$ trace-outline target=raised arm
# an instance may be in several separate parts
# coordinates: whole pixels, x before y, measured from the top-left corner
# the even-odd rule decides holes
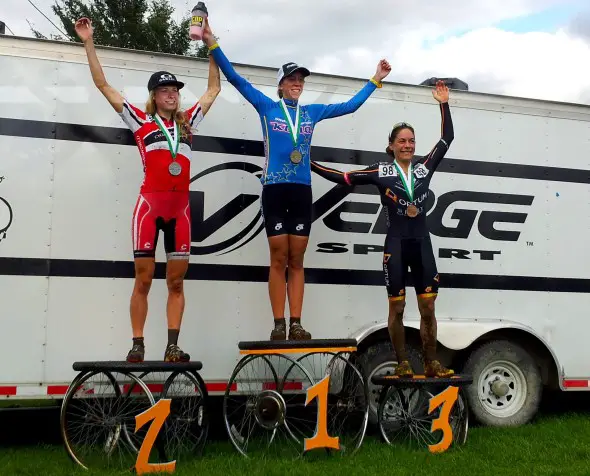
[[[355,170],[347,172],[342,172],[319,164],[311,160],[311,169],[316,173],[326,179],[335,183],[346,185],[376,184],[379,172],[378,163],[361,170]]]
[[[109,85],[106,79],[95,50],[93,40],[93,29],[89,18],[81,18],[76,22],[75,27],[76,32],[83,43],[85,48],[93,81],[95,85],[105,97],[118,114],[123,111],[124,99],[122,95],[115,89]]]
[[[219,69],[212,56],[209,56],[209,74],[207,90],[193,106],[185,111],[186,117],[193,134],[197,134],[197,127],[204,118],[221,90]]]
[[[309,111],[313,116],[315,121],[318,122],[325,119],[338,117],[343,115],[350,114],[358,110],[375,90],[382,87],[381,81],[389,74],[392,68],[384,58],[378,64],[376,73],[359,92],[356,93],[350,100],[341,103],[325,105],[323,104],[314,104],[309,106]]]
[[[211,55],[209,58],[209,67],[208,88],[199,100],[202,110],[203,116],[206,115],[211,106],[221,91],[220,76],[219,69],[214,59]]]
[[[258,112],[265,106],[271,104],[272,100],[265,95],[244,78],[237,73],[227,58],[219,45],[216,41],[211,29],[207,18],[205,21],[203,40],[209,48],[209,52],[216,62],[230,84],[234,86],[246,100],[254,106]]]
[[[441,137],[437,143],[429,153],[420,162],[427,166],[432,171],[436,170],[440,162],[444,157],[449,149],[454,139],[454,128],[449,105],[449,90],[443,81],[438,81],[436,86],[433,90],[433,95],[440,104],[441,124]]]

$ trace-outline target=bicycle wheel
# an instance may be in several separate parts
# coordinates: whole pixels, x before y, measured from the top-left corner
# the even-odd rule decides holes
[[[125,427],[131,425],[135,428],[135,416],[151,407],[155,402],[153,396],[144,384],[131,374],[96,370],[78,375],[67,390],[62,404],[60,417],[61,435],[66,451],[72,461],[85,469],[94,468],[134,468],[138,449],[128,443],[127,438],[121,438],[121,434]],[[123,394],[120,387],[131,382],[137,384],[142,391],[130,397]],[[146,433],[148,425],[141,432]]]
[[[227,431],[234,447],[244,456],[255,454],[266,454],[270,452],[283,457],[300,456],[303,442],[294,437],[289,427],[290,422],[298,418],[300,412],[305,406],[306,390],[314,384],[312,378],[302,366],[289,357],[279,354],[248,355],[237,364],[228,383],[223,404],[223,413]],[[286,373],[290,370],[291,375],[288,379]]]
[[[342,454],[354,454],[360,447],[364,439],[368,422],[369,402],[369,390],[364,378],[355,365],[340,352],[311,352],[302,356],[297,360],[312,376],[315,384],[329,375],[329,380],[327,400],[327,429],[329,437],[338,437],[338,451]],[[313,435],[316,429],[316,421],[304,428],[300,424],[298,434],[307,438]],[[317,403],[313,414],[317,416]]]
[[[140,373],[136,380],[132,380],[124,385],[122,385],[122,393],[127,397],[132,397],[143,393],[143,387],[137,382],[142,382],[145,386],[149,390],[155,401],[158,401],[162,396],[164,386],[167,376],[167,372],[159,371],[147,370]],[[136,433],[135,430],[135,420],[127,419],[122,429],[123,435],[134,452],[139,452],[144,437],[148,427],[147,425],[143,429]],[[158,451],[158,456],[161,461],[169,461],[164,453],[164,449],[161,440],[161,430],[154,444],[155,451]]]
[[[399,388],[391,385],[385,392],[381,400],[378,412],[379,428],[384,441],[388,444],[400,444],[412,447],[426,447],[435,445],[441,441],[442,431],[438,430],[432,433],[432,422],[441,416],[442,407],[435,409],[432,413],[428,413],[430,399],[435,395],[423,386]],[[467,408],[461,391],[459,391],[458,398],[451,409],[448,420],[453,436],[453,444],[460,445],[465,443],[467,434],[468,420]]]
[[[171,399],[171,407],[170,414],[161,431],[166,459],[177,461],[184,457],[190,457],[201,451],[206,441],[209,425],[209,420],[206,409],[207,393],[205,383],[196,372],[182,371],[173,371],[165,382],[161,398],[166,399]]]

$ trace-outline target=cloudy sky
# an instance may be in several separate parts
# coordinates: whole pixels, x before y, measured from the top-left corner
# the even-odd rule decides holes
[[[215,0],[208,3],[211,26],[231,61],[276,67],[287,61],[295,61],[306,65],[314,71],[360,77],[371,77],[379,58],[386,57],[394,68],[388,79],[416,84],[432,76],[457,77],[467,82],[470,90],[590,104],[590,2],[583,0],[448,0],[444,2],[429,0],[412,1],[408,0]],[[49,6],[56,0],[1,0],[0,17],[16,35],[31,36],[28,21],[45,34],[58,32],[32,5],[31,1],[60,27]],[[189,12],[196,0],[171,0],[178,19]]]

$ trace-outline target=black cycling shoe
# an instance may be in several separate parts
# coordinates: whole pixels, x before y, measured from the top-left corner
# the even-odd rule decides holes
[[[276,319],[275,322],[275,326],[271,332],[270,339],[273,340],[285,340],[286,338],[286,326],[285,319]]]
[[[289,331],[289,340],[311,340],[312,336],[308,331],[303,328],[299,322],[291,323]]]
[[[165,362],[186,362],[190,361],[190,355],[182,351],[178,345],[171,344],[166,347],[164,359]]]
[[[142,345],[138,344],[134,344],[132,348],[129,352],[127,356],[126,361],[132,363],[140,363],[144,361],[145,349],[146,348]]]

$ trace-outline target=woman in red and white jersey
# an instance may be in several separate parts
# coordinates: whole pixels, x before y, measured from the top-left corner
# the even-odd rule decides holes
[[[180,110],[180,90],[185,86],[166,70],[153,73],[148,82],[149,97],[144,111],[129,103],[118,91],[108,84],[95,51],[93,40],[93,29],[89,18],[80,18],[75,25],[77,34],[85,46],[91,72],[94,83],[133,133],[143,164],[144,178],[133,215],[132,232],[135,267],[135,282],[130,308],[133,337],[133,345],[127,356],[128,362],[143,362],[145,351],[143,333],[148,307],[148,296],[155,269],[155,252],[160,230],[164,232],[164,245],[167,256],[166,278],[168,289],[167,315],[168,323],[168,341],[163,360],[173,362],[190,360],[190,356],[178,347],[178,337],[185,305],[183,283],[190,259],[191,231],[189,200],[190,167],[192,136],[221,90],[219,70],[213,58],[209,57],[209,73],[208,88],[195,105],[184,111]]]

